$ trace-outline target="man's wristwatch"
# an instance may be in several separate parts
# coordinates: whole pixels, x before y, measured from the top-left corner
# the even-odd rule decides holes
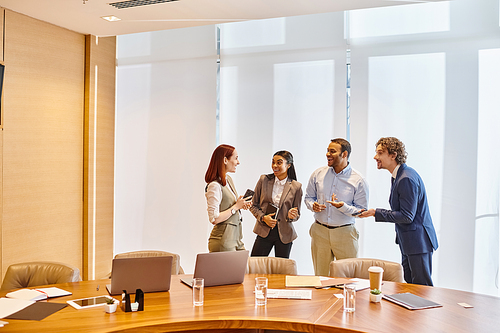
[[[233,207],[231,210],[231,214],[233,215],[237,212],[236,211]]]

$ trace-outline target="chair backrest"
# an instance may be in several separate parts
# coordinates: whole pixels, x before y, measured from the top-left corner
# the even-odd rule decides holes
[[[343,277],[369,279],[368,267],[377,266],[384,268],[383,277],[383,281],[404,282],[403,271],[401,264],[394,262],[376,259],[362,258],[353,258],[349,259],[345,259],[332,261],[330,264],[330,277]]]
[[[275,257],[249,257],[248,262],[248,274],[276,274],[297,275],[297,267],[296,262],[292,259],[281,258]]]
[[[145,250],[141,251],[134,251],[130,252],[122,253],[115,255],[115,259],[122,258],[127,258],[148,257],[169,256],[173,256],[172,265],[172,275],[184,274],[184,271],[180,265],[180,256],[177,254],[164,251],[154,250]]]
[[[10,265],[8,268],[1,287],[2,290],[8,290],[53,284],[81,281],[80,274],[80,270],[77,268],[63,263],[51,262],[31,262],[27,263],[21,263]]]

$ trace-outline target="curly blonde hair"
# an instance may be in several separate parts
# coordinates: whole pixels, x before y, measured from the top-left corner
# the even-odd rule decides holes
[[[402,142],[398,139],[394,137],[384,137],[386,138],[381,138],[377,141],[376,146],[377,147],[381,144],[382,148],[387,149],[388,153],[391,154],[396,153],[396,161],[399,165],[400,164],[406,163],[407,157],[407,152],[406,152],[404,143]]]

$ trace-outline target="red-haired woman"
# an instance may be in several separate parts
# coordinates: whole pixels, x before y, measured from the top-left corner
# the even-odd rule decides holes
[[[209,221],[214,225],[208,242],[209,252],[215,252],[245,250],[242,240],[242,230],[240,209],[248,209],[251,205],[251,200],[245,201],[243,196],[239,196],[232,180],[227,173],[235,173],[237,165],[239,165],[238,156],[236,149],[229,145],[221,144],[213,152],[205,177],[207,185],[205,191]]]

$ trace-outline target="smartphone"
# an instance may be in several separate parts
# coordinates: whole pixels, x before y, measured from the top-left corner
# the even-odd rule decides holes
[[[352,214],[352,216],[356,216],[362,213],[363,211],[364,213],[364,210],[360,210]]]
[[[247,200],[252,198],[255,193],[253,190],[249,189],[247,189],[243,197],[243,198]]]

